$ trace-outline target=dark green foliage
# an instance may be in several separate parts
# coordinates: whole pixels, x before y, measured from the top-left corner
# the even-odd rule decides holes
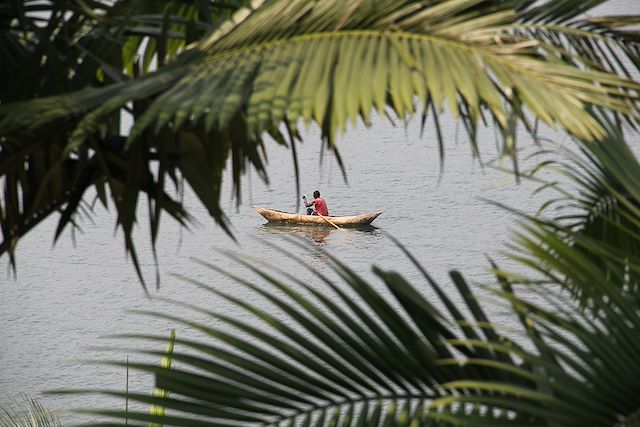
[[[157,237],[161,215],[164,211],[185,226],[191,220],[178,198],[183,178],[194,188],[213,216],[226,228],[224,216],[218,206],[221,178],[231,143],[228,136],[217,138],[221,143],[216,145],[205,143],[211,138],[196,125],[177,133],[167,131],[158,136],[145,134],[128,148],[121,131],[120,108],[101,117],[94,134],[81,145],[70,147],[71,137],[78,124],[83,104],[100,105],[108,98],[95,96],[104,87],[108,97],[118,93],[128,82],[145,77],[152,59],[160,65],[173,59],[186,43],[193,42],[228,18],[241,2],[195,2],[149,1],[116,2],[113,6],[96,2],[8,2],[1,6],[3,49],[7,60],[0,60],[0,73],[3,86],[0,92],[0,102],[5,113],[16,113],[20,109],[15,102],[68,93],[91,86],[80,101],[56,99],[49,104],[51,108],[68,108],[69,116],[36,129],[22,128],[0,131],[0,168],[4,190],[0,205],[0,215],[3,239],[0,245],[0,253],[8,253],[15,267],[13,255],[18,239],[51,214],[59,211],[60,216],[55,239],[70,225],[77,228],[78,217],[89,216],[97,199],[107,208],[109,198],[117,211],[118,224],[124,232],[126,249],[139,269],[134,243],[131,238],[140,194],[146,194],[153,244]],[[149,103],[149,98],[123,107],[136,119],[145,111]],[[25,113],[35,120],[44,116]],[[96,200],[87,200],[87,193],[95,195]]]

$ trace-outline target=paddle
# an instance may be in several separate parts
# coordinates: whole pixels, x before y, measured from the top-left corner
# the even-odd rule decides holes
[[[339,230],[341,230],[341,228],[331,221],[329,219],[318,212],[316,210],[317,215],[319,216],[334,227]]]

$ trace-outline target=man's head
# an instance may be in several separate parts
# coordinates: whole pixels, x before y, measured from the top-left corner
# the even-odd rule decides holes
[[[313,196],[314,198],[318,198],[320,197],[320,193],[317,189],[316,191],[314,191]]]

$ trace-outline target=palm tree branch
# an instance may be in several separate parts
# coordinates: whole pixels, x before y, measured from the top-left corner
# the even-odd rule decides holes
[[[205,118],[208,126],[224,126],[229,113],[246,101],[250,134],[257,133],[289,116],[313,120],[321,124],[329,121],[329,132],[343,131],[347,117],[353,118],[374,106],[381,110],[386,102],[379,94],[390,90],[393,110],[400,116],[414,111],[412,96],[426,96],[425,90],[417,90],[417,84],[391,85],[390,74],[384,73],[377,87],[372,87],[374,100],[363,99],[353,88],[348,94],[357,99],[350,102],[340,93],[337,80],[332,89],[326,73],[318,74],[309,65],[314,61],[297,55],[304,51],[306,56],[323,55],[335,58],[331,63],[340,64],[350,57],[353,43],[373,49],[384,47],[385,59],[367,62],[359,61],[341,88],[358,87],[352,83],[358,75],[373,73],[374,66],[383,66],[380,62],[389,58],[395,66],[389,73],[417,74],[418,80],[429,87],[439,106],[445,97],[452,108],[461,100],[469,103],[473,111],[478,111],[481,102],[489,107],[500,123],[505,126],[505,114],[499,102],[501,95],[496,86],[516,89],[534,113],[552,125],[558,120],[581,137],[592,138],[604,132],[580,107],[589,102],[635,116],[633,108],[627,102],[637,102],[638,83],[594,71],[580,70],[561,64],[551,65],[543,61],[526,57],[528,49],[515,47],[518,52],[502,53],[510,47],[470,46],[464,43],[427,35],[396,32],[364,31],[358,30],[300,36],[213,54],[203,60],[172,89],[161,95],[134,128],[129,140],[133,139],[154,120],[159,128],[171,120],[198,119],[207,107],[212,109]],[[475,87],[460,79],[431,82],[434,72],[441,71],[445,58],[452,61],[496,75],[495,80],[488,77]],[[262,92],[260,80],[273,84],[275,76],[293,75],[282,84],[285,108],[273,108],[273,92]],[[534,94],[547,89],[557,93],[560,101],[558,105],[537,102]],[[435,69],[433,63],[421,64],[418,57],[426,54],[439,64]],[[241,81],[223,88],[230,72]],[[242,94],[248,84],[252,91],[244,101]],[[198,96],[206,84],[211,88]],[[435,86],[444,86],[445,95]],[[311,87],[320,89],[311,92]]]

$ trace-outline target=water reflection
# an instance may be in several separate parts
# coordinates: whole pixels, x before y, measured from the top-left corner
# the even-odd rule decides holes
[[[265,234],[294,235],[303,236],[312,241],[319,246],[324,246],[330,237],[336,233],[365,233],[378,234],[377,227],[371,225],[354,228],[343,228],[339,230],[331,227],[318,226],[314,225],[301,225],[274,223],[266,223],[262,225],[262,230]]]

